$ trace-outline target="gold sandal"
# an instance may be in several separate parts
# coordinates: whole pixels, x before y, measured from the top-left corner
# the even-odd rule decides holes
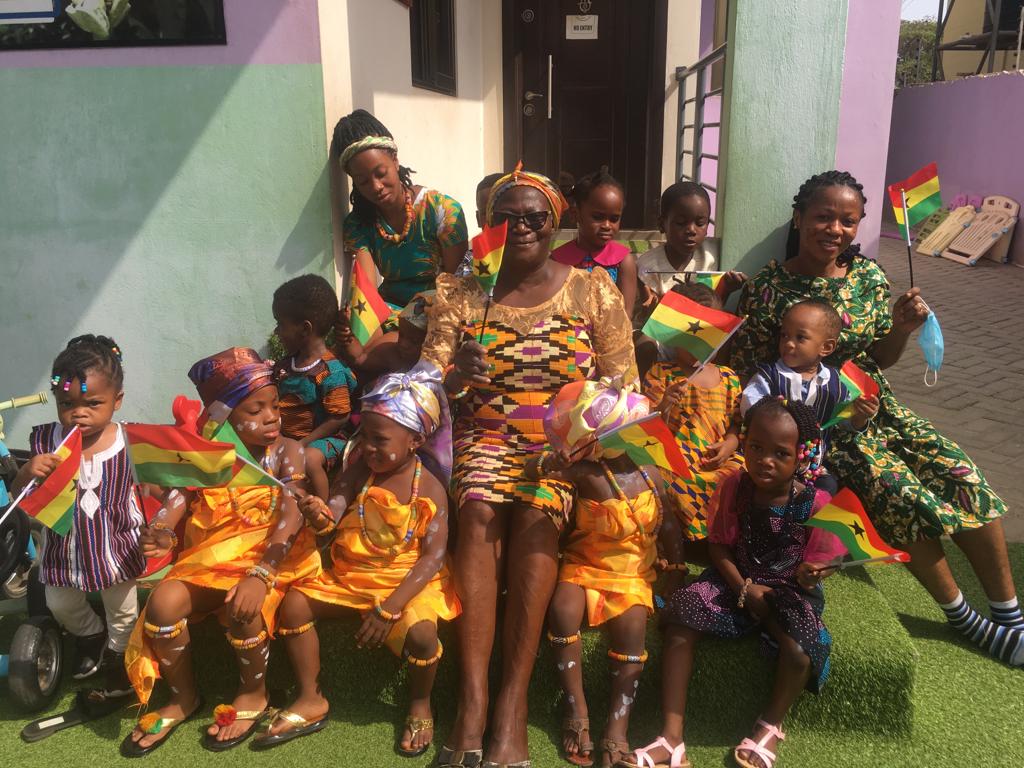
[[[409,742],[412,743],[418,734],[427,730],[433,730],[434,726],[434,722],[432,718],[419,718],[409,715],[405,721],[405,726],[410,732]],[[399,755],[412,758],[417,757],[425,753],[431,744],[432,740],[418,749],[412,750],[404,749],[401,745],[401,738],[396,744],[396,751]]]
[[[315,733],[325,728],[328,722],[328,714],[326,713],[316,720],[311,721],[289,710],[276,710],[272,716],[269,728],[282,719],[293,727],[275,734],[269,732],[254,739],[251,747],[256,750],[267,749],[277,746],[297,738]]]

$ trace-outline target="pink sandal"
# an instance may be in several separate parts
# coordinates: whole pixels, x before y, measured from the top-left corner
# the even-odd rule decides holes
[[[746,751],[758,756],[763,761],[765,768],[773,768],[778,756],[765,747],[766,741],[774,736],[779,743],[785,739],[785,733],[778,727],[768,723],[762,719],[757,719],[755,726],[762,726],[766,730],[757,743],[749,738],[744,738],[740,744],[734,749],[734,758],[739,768],[762,768],[740,757],[740,751]]]
[[[616,763],[616,768],[691,768],[691,763],[686,757],[685,742],[680,742],[674,749],[664,737],[659,736],[655,741],[645,747],[634,751],[635,762],[623,760]],[[649,753],[659,746],[664,749],[670,754],[670,763],[655,762]]]

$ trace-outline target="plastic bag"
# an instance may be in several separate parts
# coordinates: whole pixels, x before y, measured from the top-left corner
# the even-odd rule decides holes
[[[923,352],[926,363],[926,370],[924,378],[925,385],[930,387],[936,385],[938,378],[938,373],[942,365],[944,354],[944,340],[940,326],[934,312],[930,310],[918,338],[918,343]],[[928,374],[932,374],[931,381]]]

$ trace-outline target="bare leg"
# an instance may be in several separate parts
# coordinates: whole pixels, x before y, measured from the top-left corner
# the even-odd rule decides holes
[[[457,715],[446,745],[456,751],[481,749],[487,722],[488,696],[488,667],[494,641],[499,567],[507,514],[505,510],[480,502],[467,502],[459,510],[452,571],[463,612],[457,621],[458,659],[460,676]]]
[[[239,669],[239,687],[232,705],[238,712],[251,711],[260,712],[268,706],[268,697],[266,689],[266,673],[269,654],[269,637],[251,648],[235,648]],[[228,630],[229,638],[236,640],[255,640],[264,629],[263,616],[259,615],[252,621],[243,625],[231,619]],[[253,727],[253,719],[236,719],[233,723],[222,728],[215,723],[209,726],[207,732],[221,741],[232,739],[242,735]]]
[[[553,644],[553,652],[565,698],[566,718],[571,719],[588,719],[588,709],[583,687],[581,642],[577,640],[566,645]],[[586,606],[585,592],[580,586],[567,582],[558,582],[548,613],[548,629],[553,636],[565,638],[578,636]],[[566,756],[581,754],[580,745],[591,741],[589,729],[584,729],[578,734],[568,728],[563,730],[563,750]],[[589,756],[589,751],[583,756]]]
[[[508,590],[503,629],[502,646],[503,666],[501,688],[495,702],[493,726],[487,759],[500,764],[527,760],[528,749],[526,724],[528,686],[536,656],[545,614],[555,586],[557,569],[558,532],[547,514],[537,508],[516,506],[509,515],[507,580]]]
[[[195,683],[191,655],[189,630],[187,626],[176,637],[152,638],[147,639],[160,665],[161,675],[168,684],[171,694],[167,703],[155,712],[161,717],[180,720],[190,715],[198,706],[199,698]],[[223,592],[201,588],[178,580],[161,582],[149,598],[146,611],[146,623],[163,627],[173,625],[196,612],[207,612],[215,610],[223,603]],[[132,740],[143,747],[147,747],[164,737],[169,731],[165,730],[158,734],[145,734],[136,726],[131,735]]]
[[[628,729],[630,713],[638,693],[640,675],[643,669],[643,663],[610,660],[611,684],[611,700],[609,706],[609,717],[602,742],[602,766],[610,766],[628,754]],[[609,621],[607,626],[609,649],[615,652],[638,657],[645,652],[646,623],[648,615],[645,605],[635,605],[622,614]],[[615,742],[614,746],[607,742]]]
[[[954,600],[959,590],[947,563],[941,541],[936,539],[926,539],[908,545],[904,548],[911,556],[911,561],[905,566],[937,603],[948,603]]]
[[[431,694],[438,666],[435,662],[427,666],[419,666],[410,662],[408,671],[410,700],[409,716],[414,719],[426,720],[432,719]],[[428,621],[421,621],[411,627],[406,637],[404,650],[411,657],[424,660],[434,658],[438,649],[437,625]],[[411,740],[411,728],[407,725],[402,737],[401,744],[402,749],[415,751],[429,746],[433,739],[433,728],[424,728]]]
[[[1002,602],[1012,599],[1015,595],[1015,589],[1008,557],[1005,537],[1001,520],[997,519],[979,528],[960,532],[952,536],[953,541],[966,555],[989,600]]]
[[[307,445],[304,450],[305,466],[306,473],[309,479],[312,492],[326,502],[330,498],[329,481],[326,470],[324,454],[318,449]]]

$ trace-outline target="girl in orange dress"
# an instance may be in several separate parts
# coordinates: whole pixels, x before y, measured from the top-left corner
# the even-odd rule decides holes
[[[567,716],[563,722],[563,754],[570,764],[592,766],[593,746],[583,685],[580,629],[585,611],[592,627],[603,625],[607,630],[612,673],[609,719],[598,746],[606,766],[629,754],[627,734],[631,706],[636,697],[640,674],[648,655],[644,648],[647,617],[654,611],[652,588],[656,563],[671,571],[672,588],[680,585],[684,570],[681,533],[674,514],[663,514],[670,500],[658,467],[638,467],[627,456],[594,447],[596,435],[648,415],[648,399],[605,381],[566,385],[553,402],[545,419],[545,430],[553,449],[527,465],[528,477],[559,475],[576,486],[575,525],[564,547],[557,585],[548,613],[548,638],[553,647],[566,701]],[[659,541],[667,557],[658,561]]]
[[[232,348],[196,363],[189,372],[206,408],[203,419],[229,422],[266,472],[281,480],[281,487],[256,486],[166,491],[163,507],[140,538],[145,557],[160,557],[178,546],[176,528],[184,515],[184,548],[171,570],[155,589],[133,631],[125,657],[130,681],[145,709],[156,679],[164,676],[172,692],[166,705],[142,717],[120,746],[123,756],[140,757],[160,747],[177,726],[196,715],[203,706],[193,676],[188,619],[216,612],[227,628],[227,637],[239,660],[240,685],[233,703],[215,708],[215,721],[204,734],[204,747],[219,752],[241,744],[269,713],[265,676],[268,656],[268,635],[273,631],[275,614],[290,581],[315,574],[321,569],[313,535],[306,531],[292,491],[304,493],[304,464],[300,443],[281,437],[277,387],[273,384],[271,366],[250,349]]]
[[[446,565],[448,527],[446,486],[451,466],[450,420],[441,388],[440,372],[428,363],[407,373],[385,375],[362,397],[361,422],[356,444],[327,504],[312,495],[303,499],[302,512],[320,536],[333,532],[331,570],[294,584],[281,606],[279,635],[283,636],[299,687],[297,700],[276,715],[267,735],[257,738],[253,746],[264,749],[320,730],[327,725],[328,703],[317,683],[320,667],[319,641],[314,619],[343,616],[355,609],[364,617],[356,636],[358,647],[374,648],[382,644],[409,662],[410,709],[397,750],[405,756],[419,756],[431,745],[433,729],[430,696],[436,670],[443,651],[437,636],[437,619],[453,620],[461,611]]]

